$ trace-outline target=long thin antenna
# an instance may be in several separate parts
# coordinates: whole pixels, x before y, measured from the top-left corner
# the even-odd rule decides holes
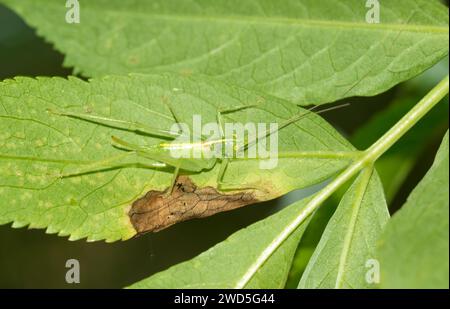
[[[295,116],[281,123],[277,128],[270,130],[266,130],[261,134],[251,140],[241,147],[238,151],[241,151],[246,149],[250,146],[254,144],[258,139],[267,137],[276,132],[293,123],[298,121],[306,116],[311,113],[319,107],[321,106],[317,105],[316,105],[305,112]],[[315,113],[319,114],[338,109],[349,106],[351,104],[349,103],[344,103],[342,104],[323,109],[320,110]]]

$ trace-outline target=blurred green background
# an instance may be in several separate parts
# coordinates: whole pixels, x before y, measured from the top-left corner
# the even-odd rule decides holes
[[[106,244],[102,242],[90,243],[83,241],[70,242],[65,238],[45,234],[43,230],[13,229],[8,225],[0,227],[0,288],[121,288],[182,261],[188,260],[223,240],[236,231],[266,217],[296,200],[313,192],[323,186],[319,184],[312,188],[295,192],[274,201],[245,207],[231,212],[219,214],[209,218],[185,222],[155,234],[147,234],[129,241]],[[350,99],[351,107],[329,113],[323,116],[337,128],[359,148],[363,149],[373,142],[394,123],[448,72],[448,58],[420,76],[376,97]],[[390,209],[392,213],[401,207],[409,193],[423,176],[432,163],[435,153],[448,126],[448,97],[413,130],[382,158],[377,167],[383,180]],[[73,70],[62,67],[63,55],[56,51],[21,20],[15,13],[0,5],[0,80],[17,76],[69,76]],[[287,287],[294,287],[327,222],[339,200],[336,194],[316,215],[300,245]],[[69,284],[65,283],[66,261],[73,258],[79,260],[81,272],[81,284]]]

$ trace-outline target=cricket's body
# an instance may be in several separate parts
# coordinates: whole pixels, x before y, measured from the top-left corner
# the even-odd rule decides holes
[[[140,146],[129,143],[122,140],[117,137],[112,136],[113,145],[126,150],[136,152],[141,156],[156,161],[163,162],[168,165],[179,168],[181,170],[185,170],[191,172],[201,172],[205,170],[209,170],[213,168],[217,162],[217,158],[199,158],[189,157],[191,158],[176,157],[173,155],[174,151],[183,148],[192,151],[196,151],[195,147],[200,151],[202,151],[204,147],[210,147],[211,143],[209,142],[201,143],[203,142],[191,143],[162,143],[152,146]],[[217,141],[218,144],[221,141]]]
[[[178,157],[173,155],[173,150],[182,149],[202,153],[203,149],[214,145],[231,142],[235,144],[236,139],[225,139],[223,132],[221,114],[235,111],[247,108],[254,107],[253,105],[242,106],[217,113],[217,119],[221,135],[221,139],[210,141],[206,140],[202,140],[198,142],[179,142],[174,140],[181,136],[183,132],[175,132],[153,128],[141,123],[120,120],[87,114],[69,112],[49,111],[55,114],[84,120],[109,126],[113,126],[118,128],[164,138],[172,141],[170,142],[164,142],[151,146],[138,145],[130,143],[114,136],[112,138],[112,145],[117,148],[126,151],[126,153],[89,164],[85,168],[60,175],[63,177],[69,177],[91,172],[100,168],[105,168],[120,167],[122,159],[129,156],[134,155],[141,158],[149,159],[150,163],[146,165],[151,168],[158,168],[170,166],[174,167],[174,172],[171,184],[166,194],[171,194],[180,171],[184,171],[194,173],[199,173],[204,171],[211,170],[220,160],[221,166],[217,179],[217,186],[218,190],[223,184],[223,178],[228,165],[233,158],[224,156],[198,157],[193,156],[187,157]],[[254,138],[245,142],[243,147],[238,149],[232,148],[236,152],[244,151],[258,142],[259,139],[266,138],[272,134],[293,123],[298,121],[304,117],[316,107],[314,107],[281,123],[275,131],[266,130],[261,134]],[[241,188],[238,184],[226,189],[231,190],[256,189],[258,188]],[[342,107],[345,105],[340,105],[321,110],[316,113],[321,113]],[[292,158],[296,157],[296,152],[290,152],[288,157]],[[171,108],[170,109],[175,119],[176,118]],[[297,155],[301,156],[300,150]]]

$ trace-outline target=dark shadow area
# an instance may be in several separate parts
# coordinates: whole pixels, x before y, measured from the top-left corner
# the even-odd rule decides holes
[[[64,56],[55,50],[51,44],[46,42],[41,38],[36,36],[35,31],[24,23],[20,17],[10,10],[0,4],[0,80],[17,76],[70,76],[73,70],[63,67]]]

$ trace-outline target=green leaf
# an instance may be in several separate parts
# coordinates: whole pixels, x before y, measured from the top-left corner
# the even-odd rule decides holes
[[[130,286],[132,288],[265,288],[283,288],[285,284],[292,260],[298,243],[308,222],[308,218],[279,246],[274,246],[274,240],[282,234],[289,223],[301,214],[308,199],[304,199],[291,205],[271,216],[233,234],[229,238],[191,260],[181,263]],[[270,252],[270,256],[255,273],[253,269],[265,252]],[[252,272],[255,275],[249,276]]]
[[[377,174],[371,168],[367,168],[355,181],[344,196],[335,213],[328,224],[316,249],[300,281],[299,288],[365,288],[370,287],[370,283],[366,281],[366,274],[368,270],[366,266],[367,261],[375,258],[375,245],[380,234],[389,217],[381,183]]]
[[[60,78],[18,78],[0,83],[0,214],[0,225],[12,222],[14,227],[47,228],[47,232],[62,235],[71,235],[72,240],[88,237],[91,241],[103,239],[110,241],[129,238],[136,233],[127,214],[132,203],[150,190],[163,190],[170,185],[173,170],[159,170],[144,168],[148,161],[130,160],[123,161],[118,168],[110,169],[68,178],[60,178],[60,173],[89,165],[93,162],[110,158],[125,153],[111,145],[111,136],[115,135],[129,142],[144,145],[154,145],[162,140],[158,138],[141,135],[132,132],[79,119],[55,115],[47,110],[53,109],[84,113],[130,121],[138,121],[162,129],[169,129],[175,122],[167,103],[173,107],[179,121],[192,125],[194,115],[201,115],[203,124],[216,121],[217,109],[259,104],[257,108],[250,108],[224,115],[224,122],[235,123],[278,123],[305,111],[287,102],[202,78],[188,78],[166,74],[162,75],[136,75],[117,77],[112,76],[87,82],[71,77],[67,80]],[[311,113],[301,120],[280,130],[278,136],[279,152],[302,151],[302,158],[279,158],[276,169],[260,169],[259,160],[232,160],[225,174],[224,183],[239,183],[243,188],[256,187],[255,198],[262,201],[272,199],[297,188],[302,188],[324,181],[347,165],[351,158],[343,154],[353,154],[354,148],[318,115]],[[198,187],[208,186],[217,187],[216,179],[221,165],[217,164],[212,170],[190,176]]]
[[[381,278],[380,287],[385,288],[449,288],[449,155],[448,136],[447,132],[433,165],[426,175],[409,196],[405,205],[392,218],[382,235],[379,248],[379,257],[381,268]]]
[[[413,77],[431,66],[448,53],[448,9],[437,0],[383,0],[380,9],[380,23],[366,23],[366,16],[369,11],[364,0],[335,1],[298,0],[255,0],[251,1],[233,0],[199,0],[195,1],[169,0],[124,1],[120,0],[93,0],[81,2],[80,24],[68,24],[64,19],[68,10],[60,0],[0,0],[19,14],[44,37],[55,45],[58,50],[67,55],[64,65],[75,67],[75,72],[94,77],[107,74],[136,72],[141,73],[172,71],[185,74],[202,73],[233,82],[238,85],[263,91],[299,104],[320,104],[351,96],[368,96],[383,92],[398,83]]]

